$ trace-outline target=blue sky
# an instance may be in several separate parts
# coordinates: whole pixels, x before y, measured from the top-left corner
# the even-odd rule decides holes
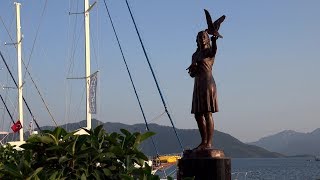
[[[303,2],[298,0],[242,1],[181,1],[149,1],[129,1],[148,54],[177,128],[197,128],[190,110],[193,85],[193,79],[188,76],[186,69],[196,48],[195,39],[197,32],[206,28],[206,24],[203,8],[208,9],[214,19],[224,14],[228,17],[219,29],[224,38],[218,40],[218,52],[213,72],[218,88],[220,112],[214,115],[216,128],[247,142],[287,129],[308,132],[320,127],[320,94],[319,68],[320,16],[320,1],[314,0]],[[23,57],[26,62],[30,59],[30,71],[55,118],[59,124],[85,119],[83,94],[84,82],[80,80],[66,80],[66,78],[84,76],[83,27],[83,15],[68,15],[68,11],[77,12],[83,11],[83,0],[62,0],[48,1],[42,19],[41,16],[46,0],[22,1],[21,15],[22,31],[24,35],[23,46]],[[129,124],[144,123],[136,100],[102,0],[98,0],[91,12],[91,72],[99,70],[98,113],[95,117],[104,122],[119,122]],[[164,115],[157,119],[153,119],[164,112],[163,107],[141,48],[126,6],[125,1],[107,0],[112,16],[148,120],[160,124],[169,125],[169,119]],[[29,77],[25,77],[24,95],[29,103],[40,125],[53,125]],[[0,1],[0,15],[11,35],[15,39],[15,11],[13,1]],[[14,72],[16,72],[16,55],[14,47],[7,46],[3,43],[12,41],[1,22],[0,29],[0,49],[7,59]],[[10,108],[15,111],[17,94],[15,90],[0,90],[1,95],[7,94]],[[13,86],[12,81],[8,79],[8,72],[4,68],[0,73],[0,85]],[[0,130],[8,130],[10,121],[1,108]],[[40,27],[32,54],[31,51],[39,23]],[[31,121],[30,117],[25,109],[25,121]],[[0,61],[0,68],[5,66]]]

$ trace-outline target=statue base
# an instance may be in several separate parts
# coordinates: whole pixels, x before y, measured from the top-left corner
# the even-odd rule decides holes
[[[178,167],[177,180],[181,180],[187,177],[194,177],[195,180],[231,180],[231,159],[226,157],[225,156],[223,150],[211,149],[205,149],[201,150],[185,150],[182,158],[178,162]]]

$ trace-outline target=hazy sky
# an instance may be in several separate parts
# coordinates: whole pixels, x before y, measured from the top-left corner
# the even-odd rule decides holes
[[[130,4],[148,54],[177,128],[197,128],[193,117],[190,113],[193,87],[193,80],[185,70],[191,62],[191,56],[196,48],[196,33],[207,28],[203,8],[208,9],[214,19],[224,14],[228,17],[219,29],[224,38],[218,40],[218,52],[214,66],[213,74],[218,87],[219,113],[214,114],[216,129],[228,133],[241,140],[247,142],[288,129],[304,132],[309,132],[320,127],[320,70],[320,33],[320,1],[316,0],[303,1],[299,0],[239,1],[214,1],[210,0],[174,1],[165,0],[159,1],[142,0],[138,1],[129,0]],[[83,0],[48,0],[45,7],[45,0],[21,0],[22,5],[21,12],[22,31],[24,35],[23,44],[23,57],[26,64],[30,60],[30,71],[58,124],[76,122],[85,118],[84,107],[84,80],[66,80],[67,77],[84,77],[84,66],[83,15],[68,15],[68,12],[83,12]],[[118,47],[102,0],[98,0],[96,5],[91,11],[91,72],[99,70],[98,99],[98,114],[93,117],[105,122],[117,122],[132,124],[144,122]],[[130,69],[148,120],[160,124],[171,125],[166,115],[158,116],[165,112],[149,69],[124,0],[107,0]],[[0,15],[3,21],[0,25],[0,49],[16,76],[16,54],[13,46],[5,46],[4,42],[11,42],[7,29],[15,40],[15,7],[12,0],[0,0]],[[24,95],[41,126],[53,124],[28,76],[25,76]],[[7,97],[9,107],[17,118],[16,107],[17,95],[14,89],[0,90],[2,95]],[[1,60],[0,69],[0,84],[4,86],[14,86]],[[0,131],[9,129],[10,120],[4,110],[0,108]],[[28,122],[32,119],[25,108],[25,121]],[[40,15],[46,6],[43,16]]]

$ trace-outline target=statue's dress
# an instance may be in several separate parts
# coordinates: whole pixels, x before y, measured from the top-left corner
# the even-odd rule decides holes
[[[208,49],[201,50],[195,52],[192,57],[192,62],[196,62],[197,64],[197,73],[194,79],[194,85],[192,105],[191,114],[199,113],[213,112],[212,113],[218,112],[217,94],[216,85],[212,75],[212,69],[214,62],[214,56],[212,53],[210,48]]]

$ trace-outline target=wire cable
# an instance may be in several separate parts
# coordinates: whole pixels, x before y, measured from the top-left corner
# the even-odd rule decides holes
[[[111,16],[109,11],[105,0],[104,1],[105,6],[109,17],[113,30],[114,33],[120,50],[122,57],[123,60],[127,70],[132,86],[134,90],[134,92],[136,96],[140,109],[146,125],[147,130],[150,131],[150,129],[148,125],[144,111],[137,92],[131,74],[125,58],[120,42],[114,26]],[[157,155],[159,155],[158,149],[154,141],[153,137],[151,137],[152,143],[155,149]]]
[[[36,124],[36,125],[40,132],[41,132],[41,129],[36,120],[35,117],[34,117],[32,112],[28,104],[23,96],[22,97],[24,102],[33,120]],[[17,88],[18,88],[18,85],[11,72],[9,68],[7,63],[6,62],[4,57],[0,49],[0,55],[9,73]]]
[[[22,62],[24,66],[26,71],[25,74],[27,73],[28,74],[40,97],[44,105],[52,120],[55,124],[57,126],[58,126],[57,123],[54,118],[51,112],[40,91],[29,71],[28,68],[32,53],[34,49],[36,40],[38,36],[39,31],[41,23],[40,22],[37,30],[35,39],[33,43],[33,45],[30,56],[29,55],[29,60],[27,65],[25,64],[23,60],[22,61]],[[6,27],[5,24],[3,20],[0,15],[0,17],[1,21],[7,32],[12,42],[13,42],[13,38],[11,37],[10,33]],[[47,5],[47,0],[45,2],[45,4],[42,13],[41,19],[42,19]],[[15,43],[14,47],[17,48]],[[10,69],[8,68],[7,68],[8,70]],[[35,122],[36,124],[38,123],[36,122]],[[2,57],[2,54],[1,55]]]
[[[26,71],[24,76],[25,78],[26,72],[28,72],[28,68],[31,60],[31,57],[33,53],[35,46],[36,42],[39,32],[42,20],[43,20],[44,15],[47,5],[47,1],[49,0],[45,0],[45,3],[41,14],[40,21],[38,25],[34,41],[33,42],[33,43],[30,55],[29,54],[29,58],[27,64],[25,68],[26,68]]]
[[[1,94],[0,93],[0,97],[4,105],[7,112],[10,117],[12,122],[13,122],[14,125],[15,123],[11,114],[3,98]]]
[[[181,146],[182,151],[184,151],[184,149],[178,134],[177,132],[174,124],[170,114],[167,108],[167,107],[166,103],[164,99],[160,88],[156,77],[149,59],[147,54],[143,43],[139,32],[133,16],[129,5],[127,0],[126,1],[126,3],[129,11],[136,31],[141,45],[145,56],[150,69],[154,80],[161,98],[163,104],[166,112],[169,118],[174,130],[176,136],[179,142],[180,148]]]
[[[77,18],[78,20],[78,16],[75,16],[75,23],[73,24],[72,25],[70,13],[72,10],[73,4],[71,0],[69,0],[69,9],[68,28],[68,40],[71,42],[68,47],[68,54],[66,59],[68,60],[68,66],[66,70],[66,77],[70,76],[73,73],[75,61],[74,55],[75,57],[76,48],[78,44],[77,42],[79,41],[80,37],[80,32],[78,33],[76,32],[78,23]],[[72,85],[68,83],[68,79],[66,79],[65,82],[65,88],[66,86],[65,92],[65,96],[66,102],[65,100],[66,105],[65,110],[65,118],[64,122],[69,123],[71,119],[71,113],[72,93],[71,94],[73,87]],[[74,11],[78,12],[79,8],[79,1],[76,1],[76,10]],[[68,129],[68,125],[66,125],[66,129]],[[80,31],[82,30],[81,28]]]

